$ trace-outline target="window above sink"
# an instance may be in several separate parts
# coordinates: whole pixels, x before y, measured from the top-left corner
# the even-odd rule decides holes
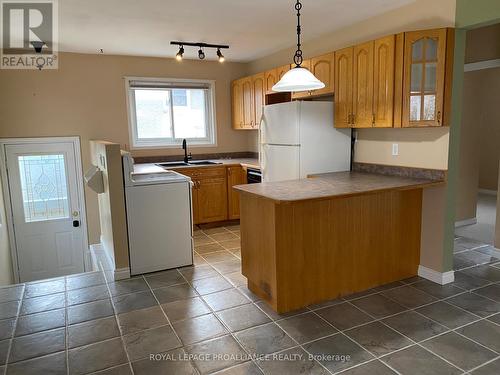
[[[206,80],[187,80],[156,78],[142,78],[128,77],[126,80],[130,137],[131,149],[154,148],[168,148],[180,146],[183,139],[187,139],[191,146],[216,146],[216,135],[214,109],[215,105],[215,86],[214,81]]]

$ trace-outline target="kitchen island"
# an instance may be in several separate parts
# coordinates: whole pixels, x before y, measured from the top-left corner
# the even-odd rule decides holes
[[[416,275],[419,263],[422,207],[422,189],[439,185],[445,182],[358,172],[338,172],[312,176],[306,179],[235,186],[240,194],[240,213],[242,272],[247,278],[249,288],[279,313],[290,311]]]

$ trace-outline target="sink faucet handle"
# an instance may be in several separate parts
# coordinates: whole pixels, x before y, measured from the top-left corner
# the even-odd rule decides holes
[[[192,154],[193,153],[189,152],[188,157],[189,160],[193,159],[192,158]]]

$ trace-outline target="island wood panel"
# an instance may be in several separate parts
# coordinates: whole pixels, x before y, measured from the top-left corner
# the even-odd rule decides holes
[[[276,288],[277,284],[276,280],[275,221],[275,203],[267,199],[244,193],[240,193],[240,227],[245,229],[241,231],[241,247],[245,249],[245,256],[241,260],[242,274],[248,278],[248,287],[262,299],[268,302],[274,310],[277,310],[276,299],[277,292]]]
[[[279,313],[286,312],[416,275],[419,263],[422,189],[392,191],[348,197],[311,201],[288,202],[283,204],[261,198],[244,193],[240,196],[242,207],[241,221],[243,274],[248,278],[248,285],[251,290],[266,301]],[[271,284],[276,278],[276,285]]]

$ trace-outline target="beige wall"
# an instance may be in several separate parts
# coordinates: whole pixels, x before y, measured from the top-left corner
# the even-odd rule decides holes
[[[476,217],[477,198],[479,175],[480,129],[481,107],[481,101],[476,99],[477,95],[480,95],[482,83],[480,72],[468,72],[464,74],[463,103],[460,148],[459,175],[457,193],[455,221],[461,221],[474,218]]]
[[[496,248],[500,248],[500,194],[497,194],[496,218],[495,235],[494,241],[494,245]],[[500,190],[500,177],[499,175],[498,186],[498,190]],[[500,168],[500,162],[499,164],[499,170]]]
[[[26,71],[0,70],[0,112],[1,116],[0,137],[23,137],[80,135],[81,139],[83,166],[85,170],[90,164],[89,139],[101,139],[116,142],[127,148],[129,143],[125,87],[123,76],[192,78],[216,80],[217,147],[201,148],[191,148],[193,153],[248,151],[250,132],[231,130],[230,81],[246,74],[246,65],[238,63],[227,63],[221,64],[215,61],[184,60],[180,63],[172,59],[158,58],[60,53],[59,70]],[[99,226],[97,200],[97,195],[86,188],[86,198],[90,243],[97,243],[99,239]],[[162,155],[181,154],[182,150],[178,149],[138,150],[134,155]]]
[[[465,62],[468,63],[494,59],[500,59],[500,23],[489,26],[475,29],[474,29],[467,32],[466,41]]]
[[[113,263],[114,269],[117,269],[129,267],[128,240],[125,205],[125,199],[123,181],[123,175],[120,144],[103,141],[91,141],[90,144],[92,163],[97,166],[103,171],[103,178],[104,192],[98,195],[99,219],[101,231],[100,242],[106,252]]]
[[[8,236],[8,231],[6,223],[6,216],[3,197],[2,186],[0,179],[0,286],[9,284],[13,283],[13,279],[12,264]]]
[[[308,40],[303,43],[304,56],[309,57],[352,45],[386,35],[404,31],[440,27],[453,27],[455,18],[455,0],[418,0],[408,5],[339,30],[331,34],[312,40]],[[359,131],[359,140],[356,147],[356,161],[396,165],[442,169],[447,169],[448,161],[448,127],[439,129],[364,129]],[[250,63],[249,72],[255,73],[290,63],[294,52],[296,48],[289,48]],[[391,157],[392,143],[399,143],[400,155],[396,157]],[[307,38],[307,25],[304,25],[304,34]],[[255,138],[252,143],[256,145]]]
[[[500,66],[499,68],[487,69],[477,72],[480,76],[482,83],[481,88],[475,91],[475,95],[474,100],[480,101],[481,109],[479,144],[480,142],[479,181],[479,189],[497,190],[499,173],[498,166],[500,158],[500,108],[499,104],[500,92]]]

